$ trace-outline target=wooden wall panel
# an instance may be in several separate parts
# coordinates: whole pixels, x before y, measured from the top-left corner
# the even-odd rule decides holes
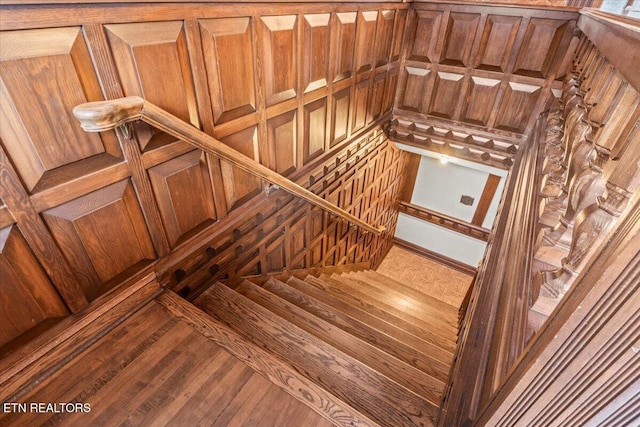
[[[183,22],[179,21],[163,22],[106,25],[105,29],[111,48],[119,77],[125,96],[138,96],[143,97],[181,119],[200,127],[195,98],[195,94]],[[142,149],[152,149],[173,141],[169,137],[145,124],[139,124],[137,129],[138,139]]]
[[[125,180],[43,212],[43,217],[53,236],[74,269],[80,273],[85,293],[90,300],[104,292],[104,286],[108,286],[108,282],[140,263],[154,259],[155,255],[148,232],[131,183]]]
[[[270,119],[267,121],[268,135],[268,150],[270,157],[270,167],[281,175],[285,176],[296,170],[297,166],[296,161],[296,140],[297,136],[296,125],[296,115],[297,111],[293,110]]]
[[[63,317],[69,314],[64,304],[58,295],[47,276],[27,244],[17,227],[13,225],[0,229],[0,347],[34,327],[47,319]]]
[[[264,81],[264,87],[266,94],[266,105],[269,106],[295,97],[297,84],[297,15],[285,15],[283,16],[269,16],[261,18],[262,53],[263,57],[262,69]]]
[[[480,19],[480,14],[464,13],[451,13],[448,20],[445,34],[444,35],[444,42],[440,62],[443,64],[465,67],[470,64],[470,55],[476,36],[476,32]]]
[[[430,115],[452,119],[456,105],[451,100],[453,99],[458,100],[462,85],[462,80],[464,76],[460,74],[441,72],[437,72],[435,76],[433,93],[428,111]]]
[[[368,71],[372,69],[373,56],[375,45],[372,41],[375,41],[377,18],[378,12],[374,11],[368,11],[364,12],[359,12],[357,24],[357,35],[355,45],[355,74],[359,74]]]
[[[505,97],[502,102],[495,125],[499,129],[503,129],[516,132],[524,132],[527,124],[530,119],[529,115],[539,96],[541,91],[541,87],[533,85],[510,82],[505,92]]]
[[[319,192],[336,180],[356,179],[346,171],[369,154],[370,141],[363,136],[388,118],[398,77],[408,5],[399,3],[369,4],[322,4],[228,5],[133,3],[124,5],[53,5],[49,8],[17,6],[3,12],[0,40],[1,119],[0,229],[20,230],[34,257],[70,310],[75,312],[136,273],[155,270],[174,280],[196,267],[199,278],[221,271],[230,278],[287,268],[333,265],[324,259],[330,255],[336,263],[379,259],[391,240],[380,239],[371,249],[365,249],[365,236],[353,232],[336,235],[340,247],[329,252],[324,232],[330,219],[314,209],[293,204],[291,198],[278,195],[257,211],[252,200],[266,200],[261,194],[266,185],[252,175],[139,122],[129,127],[131,139],[120,131],[84,133],[70,111],[76,104],[138,94],[259,162]],[[381,215],[381,204],[352,193],[351,209],[372,222],[393,220],[393,216]],[[195,241],[217,233],[216,241],[198,250]],[[177,259],[188,260],[173,271]]]
[[[334,66],[333,71],[334,81],[338,81],[353,76],[353,70],[356,34],[356,28],[357,12],[347,12],[345,13],[336,13],[332,31],[333,35],[333,48]]]
[[[517,16],[511,16],[489,15],[487,19],[480,43],[475,66],[476,68],[491,71],[506,72],[512,49],[522,18]]]
[[[407,14],[407,10],[398,10],[395,15],[396,15],[395,24],[394,22],[393,39],[391,49],[391,53],[390,62],[394,62],[400,59],[402,52],[403,42],[406,25]]]
[[[251,24],[251,18],[246,17],[234,18],[209,19],[199,21],[207,77],[211,94],[211,100],[215,124],[220,124],[257,111],[254,75],[254,54],[252,45]]]
[[[197,149],[189,153],[175,158],[149,169],[149,174],[160,210],[164,226],[171,245],[175,246],[180,240],[189,234],[217,219],[210,180],[203,153]]]
[[[468,93],[465,99],[470,101],[463,106],[462,120],[471,123],[486,126],[488,122],[499,88],[500,80],[477,77],[472,77],[468,87]]]
[[[570,50],[577,46],[577,39],[573,33],[578,15],[570,11],[497,7],[488,5],[456,4],[439,5],[434,3],[421,2],[414,5],[415,10],[409,10],[409,38],[400,79],[400,92],[396,100],[394,115],[399,119],[430,127],[455,128],[469,134],[496,135],[517,145],[532,127],[535,119],[560,84],[557,80],[565,75],[569,62]],[[519,85],[537,86],[540,90],[529,96]],[[454,79],[441,76],[464,76]]]
[[[553,19],[544,19],[532,18],[529,22],[514,67],[513,73],[532,77],[545,78],[548,76],[556,54],[567,29],[569,23]]]
[[[325,152],[326,148],[326,128],[327,106],[327,98],[323,97],[304,106],[304,141],[303,145],[304,149],[304,164]]]
[[[386,79],[385,88],[385,92],[383,100],[383,114],[391,110],[393,106],[394,101],[397,88],[399,73],[398,68],[394,68],[389,71]]]
[[[410,60],[425,62],[432,62],[437,61],[438,47],[438,38],[443,17],[444,12],[440,11],[431,11],[417,10],[412,12],[412,17],[411,19],[412,25],[406,58]]]
[[[330,14],[314,14],[304,15],[303,26],[302,67],[302,86],[305,93],[327,85],[328,77],[329,51],[329,26]]]
[[[259,179],[249,173],[238,168],[225,161],[221,161],[221,168],[224,181],[224,193],[228,210],[236,209],[250,198],[258,193],[261,189],[261,184]],[[258,145],[257,126],[254,126],[223,138],[222,141],[239,152],[255,160],[259,160]]]
[[[393,35],[395,11],[391,10],[382,10],[378,15],[378,19],[375,43],[375,49],[374,60],[375,68],[384,65],[389,62],[390,50],[393,39]]]
[[[364,80],[356,85],[354,95],[352,128],[351,131],[356,132],[360,130],[365,126],[367,117],[367,109],[369,96],[370,80]]]
[[[377,120],[381,115],[383,111],[383,101],[385,93],[385,83],[387,79],[387,73],[379,73],[374,76],[372,83],[371,94],[367,118],[367,122],[371,122],[373,120]]]
[[[423,111],[424,95],[427,91],[427,86],[433,84],[430,82],[432,73],[429,69],[417,68],[407,66],[404,70],[404,87],[403,87],[399,97],[400,101],[398,107],[404,110],[419,112]]]
[[[103,100],[83,35],[79,27],[3,32],[0,37],[0,95],[3,101],[0,107],[0,137],[28,192],[33,192],[45,189],[54,181],[60,181],[54,175],[65,174],[65,181],[75,178],[80,174],[98,169],[112,162],[113,156],[122,156],[112,133],[99,134],[88,134],[81,130],[71,112],[72,108],[81,102]]]
[[[345,140],[348,134],[349,127],[350,107],[350,88],[345,88],[333,94],[332,98],[331,143],[332,147],[339,142]]]

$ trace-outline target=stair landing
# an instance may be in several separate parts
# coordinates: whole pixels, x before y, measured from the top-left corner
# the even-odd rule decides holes
[[[458,271],[397,246],[393,246],[381,263],[376,272],[401,282],[421,292],[459,308],[474,277]]]
[[[54,425],[69,426],[85,425],[174,426],[332,426],[330,422],[195,329],[191,323],[166,310],[158,301],[153,300],[56,372],[16,399],[15,403],[41,402],[46,403],[70,402],[84,404],[83,412],[60,412],[58,407],[46,412],[17,412],[7,413],[0,410],[0,426]]]

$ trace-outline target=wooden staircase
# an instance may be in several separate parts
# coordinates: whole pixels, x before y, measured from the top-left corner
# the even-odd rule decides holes
[[[266,351],[335,397],[341,413],[353,413],[353,419],[366,420],[365,424],[388,426],[429,426],[435,424],[443,392],[448,378],[457,336],[458,309],[372,271],[307,277],[304,281],[293,277],[285,283],[271,277],[262,287],[245,280],[234,289],[217,282],[195,300],[194,304],[217,321],[230,328],[262,351]],[[342,418],[336,424],[353,425]]]

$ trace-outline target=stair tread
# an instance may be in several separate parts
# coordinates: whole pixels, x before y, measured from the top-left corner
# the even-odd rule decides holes
[[[310,379],[330,391],[340,399],[383,425],[426,425],[430,422],[434,422],[438,411],[437,406],[422,399],[356,360],[332,347],[293,324],[275,316],[271,312],[236,292],[218,283],[209,288],[197,300],[208,314],[235,329],[253,342],[270,351],[278,357],[285,360]]]
[[[322,279],[309,276],[304,280],[309,284],[339,300],[348,305],[353,307],[394,326],[408,334],[414,336],[423,341],[429,343],[453,354],[455,350],[456,343],[452,339],[444,338],[436,333],[430,332],[418,327],[411,323],[361,299],[354,296],[342,289],[342,283],[330,278],[325,281]]]
[[[297,399],[301,401],[337,425],[346,427],[359,426],[381,427],[377,423],[302,375],[291,366],[249,340],[225,324],[213,318],[198,307],[194,305],[198,299],[193,304],[188,302],[171,292],[166,292],[158,298],[159,303],[175,315],[190,323],[193,327],[209,339],[224,348],[248,366]]]
[[[263,288],[245,280],[235,290],[277,315],[301,328],[348,355],[360,361],[390,379],[435,405],[439,405],[445,383],[392,356],[373,345],[360,339],[283,299]]]
[[[443,313],[457,319],[459,308],[446,302],[425,293],[397,280],[372,270],[363,270],[365,271],[354,272],[351,274],[358,275],[362,275],[372,280],[374,283],[389,286],[393,289],[405,295],[419,300],[431,306],[439,309]]]
[[[455,332],[436,329],[431,329],[428,324],[393,307],[385,304],[375,299],[353,286],[347,278],[336,279],[328,276],[322,275],[317,281],[311,283],[331,293],[335,296],[354,305],[361,307],[370,313],[385,320],[392,322],[397,326],[426,340],[433,342],[442,347],[451,351],[455,351],[455,343],[457,336]],[[314,278],[306,278],[313,280]]]
[[[407,346],[416,350],[420,353],[425,354],[448,365],[452,364],[453,356],[453,349],[449,350],[442,347],[436,343],[422,338],[405,330],[393,323],[375,316],[360,308],[350,304],[332,295],[305,281],[292,277],[287,281],[287,285],[304,294],[331,307],[338,312],[355,319],[381,332],[398,340]]]
[[[457,335],[458,330],[457,317],[457,312],[452,311],[449,306],[444,312],[436,305],[432,305],[427,301],[423,301],[398,291],[391,287],[387,287],[378,283],[374,282],[368,277],[349,275],[344,276],[336,275],[332,275],[332,277],[338,280],[344,278],[350,281],[350,285],[361,291],[363,291],[370,297],[378,301],[385,306],[389,306],[411,317],[429,325],[429,329],[441,331],[445,334],[450,333]]]
[[[264,288],[306,311],[318,317],[367,342],[371,343],[383,351],[443,382],[447,382],[451,363],[451,355],[447,353],[441,360],[427,351],[423,352],[378,329],[327,304],[287,284],[275,279],[271,279],[264,284]]]

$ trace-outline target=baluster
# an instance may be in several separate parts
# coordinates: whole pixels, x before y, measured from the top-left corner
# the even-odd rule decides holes
[[[595,154],[592,159],[588,161],[588,168],[574,178],[569,190],[567,207],[564,213],[560,218],[559,223],[551,229],[544,229],[542,232],[542,240],[541,244],[547,246],[558,246],[568,251],[570,245],[574,222],[578,213],[588,206],[596,202],[596,198],[603,193],[605,186],[604,179],[602,173],[604,164],[608,159],[608,153],[601,147],[593,145],[592,152]]]
[[[608,139],[598,146],[598,156],[608,158],[612,152],[624,152],[614,160],[609,160],[604,167],[604,176],[609,175],[605,185],[604,194],[596,198],[596,201],[585,208],[576,215],[569,253],[562,261],[560,269],[538,272],[534,275],[533,288],[539,292],[531,309],[535,312],[548,315],[568,290],[589,260],[607,238],[610,231],[626,208],[631,197],[637,197],[640,189],[640,121],[636,121],[627,137],[621,139],[615,138]]]
[[[575,113],[570,114],[567,123],[567,130],[565,134],[565,150],[562,161],[543,180],[543,187],[540,193],[545,200],[542,207],[541,224],[548,226],[555,226],[559,217],[566,208],[569,186],[575,174],[580,172],[588,166],[588,157],[591,145],[586,137],[592,133],[592,127],[584,118],[587,111],[579,105],[575,109]]]

